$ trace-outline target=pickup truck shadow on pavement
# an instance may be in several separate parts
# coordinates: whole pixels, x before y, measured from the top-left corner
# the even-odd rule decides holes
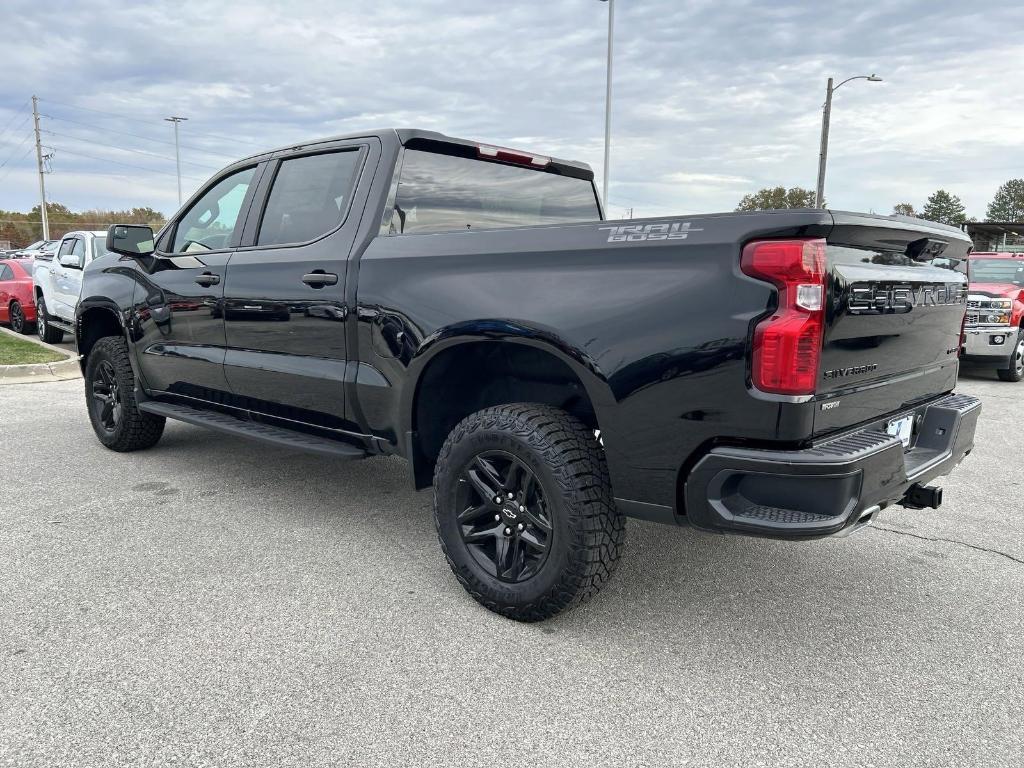
[[[643,631],[669,636],[681,631],[771,637],[784,644],[866,636],[866,627],[877,622],[898,624],[908,614],[931,613],[930,621],[954,609],[939,595],[945,587],[937,584],[956,569],[964,579],[964,558],[945,545],[910,541],[898,532],[869,528],[843,540],[792,542],[713,534],[629,520],[626,548],[618,571],[605,590],[587,604],[541,624],[519,626],[518,632],[576,632],[599,623],[603,631]],[[293,530],[318,558],[333,547],[340,553],[355,547],[380,566],[378,572],[365,573],[367,579],[416,596],[425,611],[439,613],[438,620],[514,623],[490,614],[465,595],[445,563],[435,534],[430,491],[410,491],[406,463],[398,459],[376,458],[357,463],[269,448],[252,442],[171,423],[158,447],[137,455],[134,492],[146,497],[154,515],[181,513],[199,527],[211,526],[219,516],[224,526],[249,542],[254,524],[274,538]],[[880,515],[882,525],[912,531],[916,523],[898,506]],[[151,462],[155,477],[188,479],[188,483],[151,481],[143,467]],[[339,597],[363,585],[330,584]],[[315,577],[332,581],[331,571],[317,566]],[[934,591],[939,604],[921,598]],[[392,615],[388,621],[401,625],[401,617]],[[366,604],[353,598],[353,608]]]

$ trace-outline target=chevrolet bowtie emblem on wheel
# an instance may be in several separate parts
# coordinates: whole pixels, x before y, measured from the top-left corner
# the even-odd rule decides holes
[[[609,226],[598,227],[599,230],[610,232],[606,242],[632,242],[666,240],[681,240],[686,239],[689,233],[703,231],[703,229],[692,227],[690,222],[669,221],[644,224]]]

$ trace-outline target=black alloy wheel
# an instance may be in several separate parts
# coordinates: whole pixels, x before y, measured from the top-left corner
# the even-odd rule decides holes
[[[92,382],[92,406],[95,410],[97,423],[108,433],[114,433],[122,417],[123,409],[122,395],[114,368],[110,361],[104,360],[99,363],[95,371],[96,375]]]
[[[592,426],[556,407],[531,403],[514,403],[486,408],[466,417],[451,430],[439,454],[434,473],[434,514],[440,544],[453,573],[472,598],[491,611],[519,621],[541,621],[588,600],[608,582],[618,563],[625,535],[624,519],[615,507],[605,455]]]
[[[123,452],[145,449],[156,444],[163,432],[166,419],[139,410],[139,403],[136,388],[137,383],[129,358],[127,342],[123,337],[105,337],[97,341],[88,352],[84,374],[84,387],[89,416],[94,432],[101,443],[112,450]]]
[[[534,576],[543,565],[551,548],[554,532],[544,493],[533,471],[519,458],[505,451],[492,450],[476,454],[462,470],[456,492],[456,499],[461,536],[473,558],[489,574],[504,582],[520,583]]]
[[[13,301],[9,308],[9,319],[12,330],[20,334],[26,333],[26,322],[23,309],[18,301]]]

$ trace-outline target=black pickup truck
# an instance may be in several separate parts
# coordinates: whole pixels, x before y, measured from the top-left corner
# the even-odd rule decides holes
[[[416,489],[433,485],[436,526],[444,553],[458,580],[483,606],[518,620],[543,620],[597,592],[618,564],[627,516],[723,532],[802,540],[852,532],[888,506],[938,507],[942,490],[927,483],[951,471],[972,448],[980,402],[954,390],[966,299],[965,276],[946,267],[965,257],[971,243],[959,230],[919,220],[806,209],[606,222],[587,165],[420,131],[389,129],[296,145],[240,160],[205,184],[155,237],[148,227],[116,224],[108,232],[108,254],[87,267],[75,322],[90,418],[100,442],[118,452],[156,444],[168,418],[345,460],[389,453],[407,458]]]

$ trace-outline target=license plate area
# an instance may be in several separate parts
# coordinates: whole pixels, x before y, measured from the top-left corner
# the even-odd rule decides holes
[[[914,417],[912,414],[907,416],[889,421],[886,426],[886,433],[890,435],[899,437],[904,447],[908,447],[911,441],[913,430]]]

